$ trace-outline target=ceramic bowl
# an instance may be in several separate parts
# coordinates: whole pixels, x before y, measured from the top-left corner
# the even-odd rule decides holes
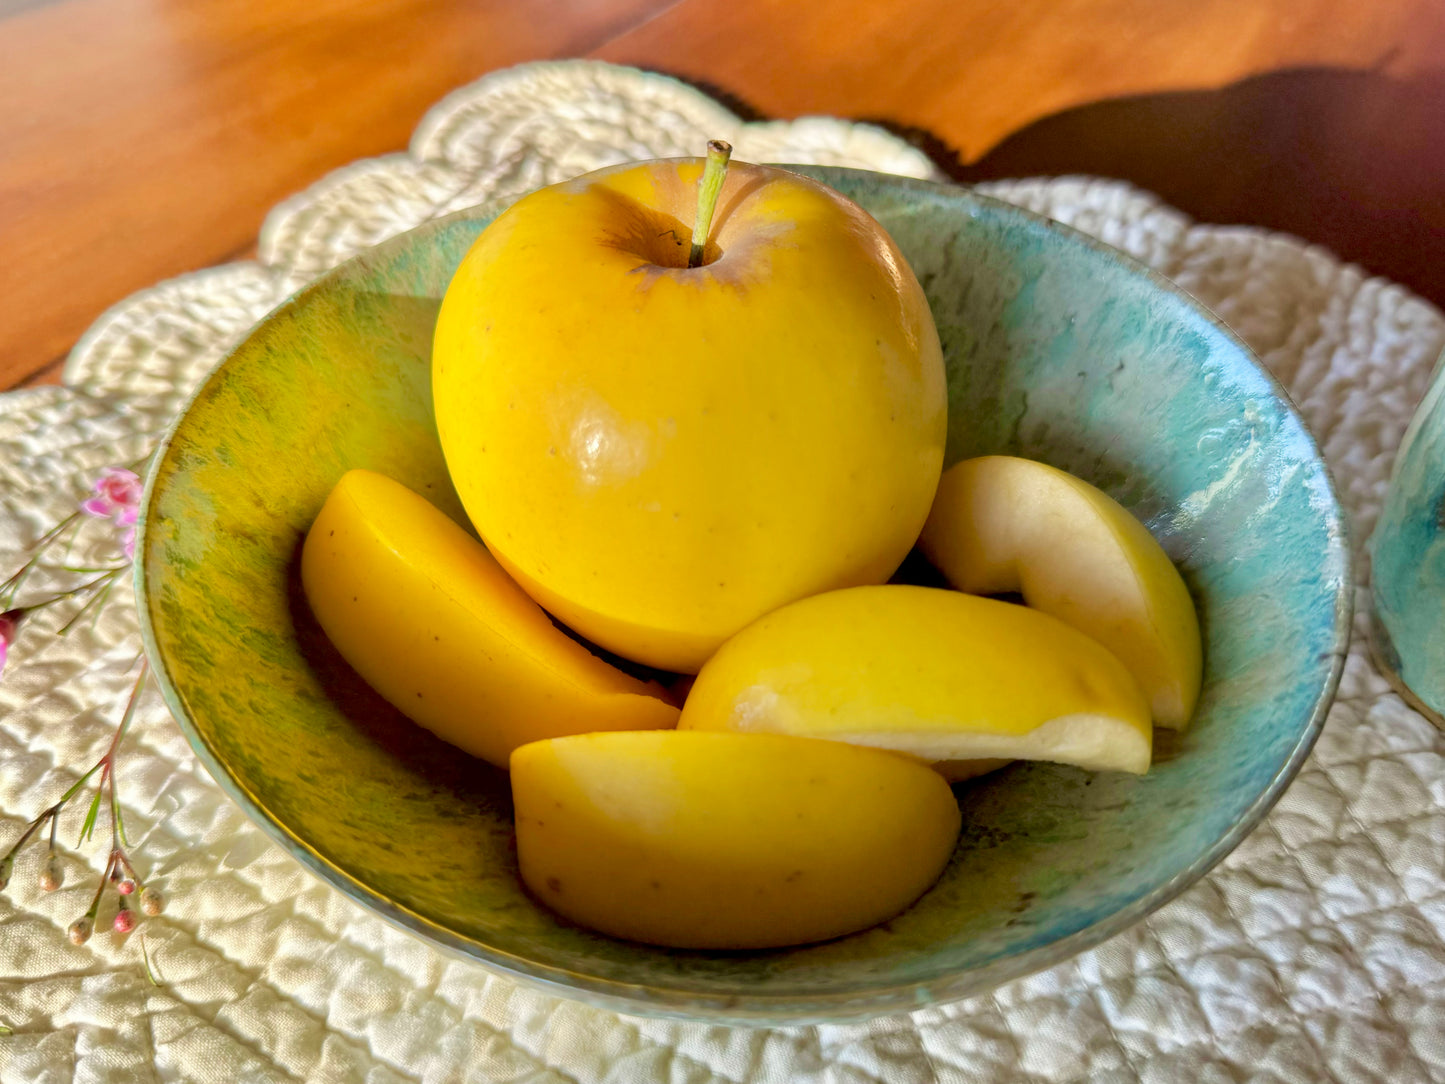
[[[147,651],[170,707],[212,775],[270,835],[305,865],[359,903],[437,946],[560,993],[621,1010],[753,1024],[846,1019],[963,998],[1063,959],[1138,921],[1205,873],[1258,823],[1300,766],[1318,732],[1340,673],[1349,620],[1348,557],[1340,511],[1316,446],[1278,387],[1235,336],[1187,295],[1127,257],[1058,224],[967,190],[855,171],[803,168],[865,206],[895,237],[929,295],[947,358],[950,404],[947,462],[989,452],[1038,457],[1100,485],[1148,523],[1183,570],[1202,618],[1207,669],[1196,723],[1180,740],[1161,732],[1154,769],[1142,777],[1021,763],[956,790],[965,828],[941,882],[904,914],[868,932],[810,947],[755,953],[671,952],[607,938],[566,924],[528,898],[518,879],[506,775],[428,736],[380,701],[341,661],[312,620],[297,582],[298,545],[329,489],[345,469],[364,466],[401,480],[465,522],[442,461],[432,418],[428,362],[434,317],[454,267],[498,207],[463,212],[394,239],[336,269],[270,314],[207,380],[157,456],[148,482],[136,579]]]

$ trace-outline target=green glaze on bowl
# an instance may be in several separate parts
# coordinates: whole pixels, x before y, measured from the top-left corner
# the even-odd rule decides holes
[[[977,993],[1070,956],[1136,921],[1195,881],[1256,825],[1295,773],[1315,738],[1340,674],[1350,609],[1347,544],[1332,486],[1312,440],[1276,385],[1230,332],[1179,290],[1129,259],[1062,226],[966,190],[854,171],[804,168],[858,201],[890,229],[932,302],[949,366],[949,461],[994,451],[1037,457],[1099,484],[1147,521],[1185,571],[1205,625],[1206,677],[1197,722],[1182,739],[1161,740],[1155,768],[1144,778],[1025,763],[956,789],[966,827],[943,879],[909,911],[878,928],[826,944],[761,954],[672,952],[609,939],[565,924],[527,897],[517,877],[506,776],[410,726],[351,673],[319,632],[296,585],[297,546],[332,484],[349,467],[379,470],[426,494],[461,521],[432,425],[428,358],[433,318],[454,267],[497,207],[461,213],[390,241],[340,267],[272,313],[207,380],[157,458],[148,483],[137,582],[148,653],[171,708],[212,775],[291,853],[349,896],[433,943],[552,990],[622,1010],[756,1024],[838,1019],[918,1007]]]

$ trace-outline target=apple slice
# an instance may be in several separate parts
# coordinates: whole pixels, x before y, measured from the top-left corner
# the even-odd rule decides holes
[[[1047,614],[1021,606],[944,589],[883,584],[816,595],[774,611],[734,636],[704,665],[684,705],[679,728],[778,733],[829,739],[902,751],[930,762],[996,758],[1050,760],[1084,767],[1144,773],[1150,764],[1152,736],[1148,705],[1136,682],[1118,659],[1097,642]]]
[[[792,737],[685,732],[591,734],[538,742],[517,749],[511,760],[519,864],[523,880],[535,896],[571,920],[608,934],[669,947],[700,949],[757,949],[824,940],[874,925],[905,909],[935,881],[951,854],[960,826],[960,811],[946,783],[923,764],[884,752]]]
[[[425,499],[384,475],[354,469],[343,476],[329,495],[304,542],[301,567],[303,588],[319,624],[347,662],[378,692],[412,720],[469,753],[505,768],[513,748],[533,740],[588,731],[666,728],[674,726],[679,710],[663,699],[663,687],[624,674],[563,633],[507,575],[481,544]]]
[[[944,474],[929,518],[919,541],[921,549],[957,589],[976,594],[1021,593],[1027,605],[1054,616],[1106,645],[1130,670],[1148,697],[1155,723],[1166,728],[1184,729],[1193,713],[1201,686],[1202,660],[1199,626],[1192,599],[1176,568],[1148,530],[1114,499],[1084,481],[1043,463],[1015,457],[989,456],[959,462]]]

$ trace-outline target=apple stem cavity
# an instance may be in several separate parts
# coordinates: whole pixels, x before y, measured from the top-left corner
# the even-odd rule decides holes
[[[699,184],[697,208],[687,268],[692,269],[702,266],[706,244],[718,198],[725,179],[733,147],[728,142],[717,139],[708,141],[705,167]]]

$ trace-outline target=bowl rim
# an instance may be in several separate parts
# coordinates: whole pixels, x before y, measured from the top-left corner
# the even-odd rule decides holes
[[[482,219],[511,205],[519,196],[485,202],[429,221],[355,254],[286,298],[253,325],[202,379],[155,446],[148,469],[139,519],[133,577],[141,637],[158,689],[188,742],[217,784],[263,831],[314,874],[391,925],[422,938],[451,957],[475,963],[548,992],[619,1012],[743,1026],[776,1026],[849,1021],[877,1015],[915,1010],[974,996],[1058,964],[1127,929],[1182,894],[1239,845],[1260,824],[1302,767],[1321,731],[1339,685],[1349,646],[1354,607],[1351,539],[1332,473],[1317,441],[1285,389],[1237,333],[1200,300],[1135,257],[1070,226],[967,185],[929,181],[843,167],[785,164],[780,167],[826,183],[829,176],[881,177],[901,189],[953,198],[1031,220],[1033,224],[1112,260],[1193,309],[1239,350],[1282,404],[1317,461],[1329,499],[1324,511],[1329,541],[1321,568],[1335,573],[1336,586],[1329,670],[1295,743],[1279,770],[1241,816],[1187,867],[1103,919],[1054,940],[966,971],[895,985],[856,984],[843,990],[725,994],[604,978],[537,962],[458,934],[384,896],[342,869],[290,830],[221,761],[197,727],[186,700],[175,685],[158,644],[146,572],[149,549],[148,524],[157,484],[180,426],[230,362],[258,330],[350,273],[354,266],[413,244],[417,236],[456,221]]]

